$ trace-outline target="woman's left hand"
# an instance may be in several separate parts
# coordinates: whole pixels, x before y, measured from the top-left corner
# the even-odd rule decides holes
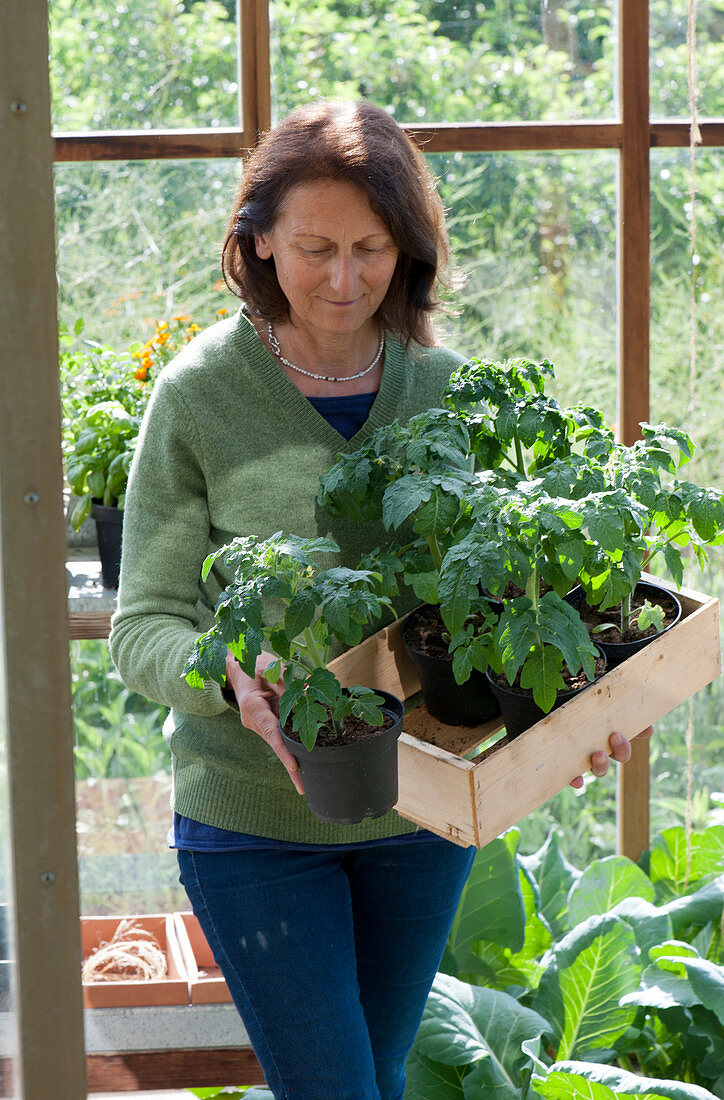
[[[610,758],[619,763],[627,763],[631,756],[631,741],[619,732],[613,732],[609,738]],[[598,778],[602,778],[607,774],[609,766],[609,755],[601,750],[593,753],[591,759],[591,773]],[[584,781],[582,776],[577,776],[569,785],[579,790],[583,785]],[[653,727],[649,726],[637,736],[648,740],[653,734]]]

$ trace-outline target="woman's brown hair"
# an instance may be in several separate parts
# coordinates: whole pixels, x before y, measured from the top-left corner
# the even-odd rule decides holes
[[[382,327],[400,335],[406,344],[412,341],[431,347],[435,341],[430,313],[439,307],[437,284],[447,264],[449,249],[442,202],[421,152],[388,113],[367,102],[316,101],[294,111],[263,137],[244,166],[243,175],[232,209],[222,253],[222,272],[228,288],[244,301],[251,314],[273,321],[288,320],[288,302],[278,283],[273,258],[262,260],[256,254],[254,235],[271,232],[291,187],[323,178],[349,182],[364,192],[373,210],[384,221],[400,253],[389,290],[377,314]]]

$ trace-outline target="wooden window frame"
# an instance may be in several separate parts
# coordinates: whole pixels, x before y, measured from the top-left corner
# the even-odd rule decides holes
[[[617,221],[618,317],[618,426],[620,438],[629,445],[639,436],[639,423],[649,418],[650,304],[650,180],[649,157],[651,148],[681,148],[690,145],[690,123],[688,119],[651,120],[649,110],[649,0],[618,0],[618,78],[620,118],[590,122],[522,122],[478,124],[428,124],[403,127],[430,153],[467,152],[514,152],[610,149],[619,153]],[[56,133],[53,138],[53,155],[56,162],[238,157],[254,145],[258,135],[271,125],[269,0],[240,0],[238,21],[241,97],[239,126],[230,128]],[[622,853],[636,859],[649,845],[649,761],[648,742],[634,742],[633,761],[619,772],[618,847]],[[724,147],[724,119],[699,119],[703,147]]]

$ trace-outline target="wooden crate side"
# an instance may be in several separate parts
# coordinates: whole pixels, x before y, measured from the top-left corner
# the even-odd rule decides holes
[[[175,912],[173,919],[188,978],[190,1003],[195,1004],[231,1003],[232,999],[224,978],[215,960],[210,947],[196,917],[191,911]]]
[[[719,601],[707,599],[671,630],[606,675],[594,685],[511,742],[474,765],[474,786],[479,844],[484,845],[557,793],[573,778],[589,769],[592,751],[607,750],[609,734],[617,730],[632,738],[718,677],[720,672]]]
[[[193,914],[185,912],[175,912],[173,916],[176,934],[184,964],[185,972],[190,983],[198,979],[199,974],[196,956],[191,943],[191,935],[188,923]]]
[[[471,762],[459,758],[448,752],[403,733],[398,744],[399,776],[399,797],[395,807],[402,816],[436,833],[461,845],[477,844],[477,836],[472,782],[473,766]]]
[[[403,701],[420,690],[419,680],[413,665],[406,653],[400,634],[401,620],[398,620],[332,661],[328,666],[344,686],[359,684],[388,691]]]

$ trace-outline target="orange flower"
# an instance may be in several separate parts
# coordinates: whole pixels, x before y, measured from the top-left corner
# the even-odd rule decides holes
[[[216,314],[218,318],[224,317],[228,315],[228,309],[224,308],[219,308],[221,309],[217,309]]]
[[[146,366],[142,366],[135,372],[134,376],[138,381],[145,382],[147,377],[148,369]]]
[[[183,323],[188,322],[191,320],[190,316],[183,314],[173,316],[173,320],[179,323]]]
[[[156,345],[161,345],[165,344],[168,340],[169,336],[167,332],[159,332],[155,340]]]

